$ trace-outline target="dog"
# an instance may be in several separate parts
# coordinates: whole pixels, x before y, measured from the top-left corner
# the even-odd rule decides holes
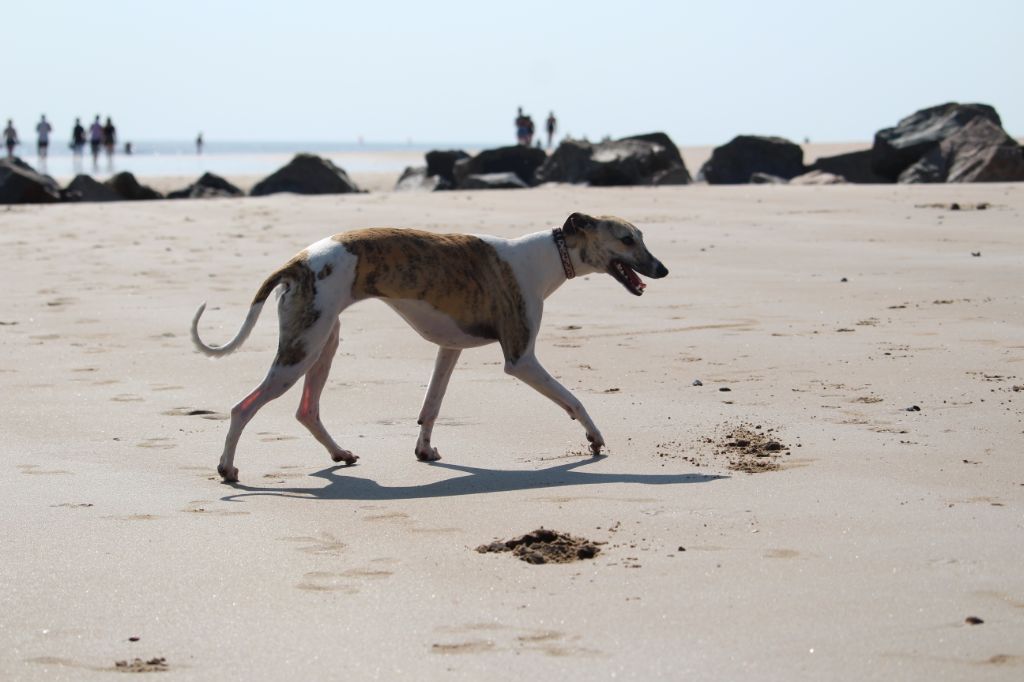
[[[583,426],[593,454],[598,456],[606,442],[580,401],[546,371],[534,355],[544,300],[567,280],[580,275],[605,272],[617,280],[632,294],[640,297],[646,286],[637,273],[654,278],[666,277],[668,269],[646,249],[640,229],[620,218],[572,213],[561,227],[511,239],[461,234],[438,234],[412,229],[372,228],[340,233],[312,244],[270,275],[256,293],[242,327],[231,341],[217,348],[201,341],[197,327],[207,304],[200,305],[191,323],[191,338],[196,348],[206,356],[221,357],[239,348],[254,327],[263,306],[273,290],[280,286],[278,352],[263,382],[232,408],[230,424],[217,470],[226,483],[239,480],[233,457],[242,431],[258,410],[305,377],[297,418],[328,451],[333,461],[354,464],[358,457],[335,442],[320,420],[319,400],[339,344],[339,314],[349,306],[363,299],[380,298],[427,340],[440,346],[418,421],[420,430],[414,453],[421,462],[441,459],[437,449],[431,445],[431,434],[448,382],[462,350],[498,342],[504,356],[506,373],[520,379],[557,404]]]

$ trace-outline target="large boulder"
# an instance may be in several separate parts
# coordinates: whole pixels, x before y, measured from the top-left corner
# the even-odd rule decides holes
[[[678,149],[665,133],[651,133],[593,144],[585,141],[568,139],[562,142],[551,156],[537,172],[537,181],[544,182],[584,183],[597,186],[687,184],[691,179]]]
[[[202,175],[197,181],[182,189],[170,192],[167,196],[168,199],[199,198],[228,198],[245,196],[241,189],[219,176],[208,172]]]
[[[470,158],[469,154],[462,150],[432,150],[425,155],[426,165],[426,176],[430,177],[437,176],[441,178],[447,186],[454,186],[456,183],[454,172],[454,166],[459,160]]]
[[[122,172],[113,176],[104,182],[106,186],[114,191],[122,200],[151,200],[163,198],[162,194],[147,186],[140,184],[132,173],[128,172]]]
[[[0,204],[47,203],[54,203],[61,200],[61,195],[59,187],[53,179],[46,175],[37,172],[30,166],[19,158],[13,157],[0,160]]]
[[[894,127],[883,129],[876,133],[872,150],[872,169],[889,181],[896,181],[900,174],[935,148],[944,140],[954,135],[976,118],[986,119],[1001,127],[1001,120],[993,107],[983,104],[963,104],[952,102],[921,110],[903,119]]]
[[[1024,181],[1024,149],[997,124],[987,118],[977,117],[933,148],[920,159],[901,173],[898,179],[899,183]]]
[[[63,193],[66,199],[70,201],[93,202],[100,202],[119,201],[123,198],[111,187],[94,179],[90,175],[79,174],[68,184]]]
[[[744,184],[749,182],[753,173],[762,173],[788,180],[806,172],[803,162],[803,151],[800,146],[784,138],[742,135],[736,137],[725,145],[717,147],[713,150],[711,157],[701,168],[697,178],[712,184]]]
[[[481,151],[475,156],[459,160],[452,166],[457,189],[463,189],[463,184],[469,176],[499,173],[515,173],[526,186],[536,185],[535,173],[548,156],[544,150],[518,145]]]
[[[886,183],[890,181],[872,170],[872,150],[869,149],[827,157],[821,157],[807,167],[808,172],[819,171],[841,177],[846,181],[852,183],[871,184]]]
[[[257,183],[249,193],[253,196],[261,196],[283,192],[289,192],[299,194],[334,194],[360,192],[359,188],[349,177],[345,171],[328,160],[312,154],[299,153],[290,162],[271,175]]]
[[[429,175],[427,166],[420,166],[418,167],[407,167],[397,181],[395,188],[396,191],[434,191],[446,189],[450,189],[451,185],[441,176],[437,174]]]
[[[494,189],[524,189],[529,187],[516,173],[508,172],[498,173],[474,174],[464,178],[459,186],[459,190]]]

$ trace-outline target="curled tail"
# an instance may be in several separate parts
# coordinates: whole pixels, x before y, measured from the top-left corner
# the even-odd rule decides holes
[[[220,357],[228,354],[240,347],[247,338],[254,327],[266,300],[277,285],[292,280],[295,276],[297,263],[300,257],[297,257],[269,276],[262,285],[253,300],[245,320],[234,338],[222,346],[209,346],[200,339],[198,331],[198,323],[206,307],[205,302],[199,306],[192,320],[191,327],[191,339],[197,350],[210,357]]]

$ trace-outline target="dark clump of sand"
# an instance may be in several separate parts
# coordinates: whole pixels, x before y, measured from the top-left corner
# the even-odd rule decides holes
[[[603,544],[556,531],[541,528],[524,535],[503,541],[497,541],[477,547],[476,551],[482,553],[493,553],[510,552],[521,560],[533,564],[556,563],[567,563],[579,560],[594,558],[600,551],[599,544]]]
[[[747,423],[723,430],[723,435],[715,443],[715,454],[726,459],[729,470],[756,473],[780,469],[779,457],[784,454],[788,454],[788,448],[774,437],[774,429],[770,428],[763,429],[759,426],[750,427]]]
[[[160,657],[147,660],[135,658],[130,661],[124,660],[115,662],[115,670],[119,672],[144,673],[145,672],[159,672],[169,670],[165,658]]]

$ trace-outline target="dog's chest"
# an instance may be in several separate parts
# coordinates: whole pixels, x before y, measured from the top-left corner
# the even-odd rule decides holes
[[[425,339],[440,346],[461,349],[481,346],[496,341],[493,337],[476,336],[466,332],[449,316],[423,300],[397,299],[383,299],[385,303],[393,309]]]

